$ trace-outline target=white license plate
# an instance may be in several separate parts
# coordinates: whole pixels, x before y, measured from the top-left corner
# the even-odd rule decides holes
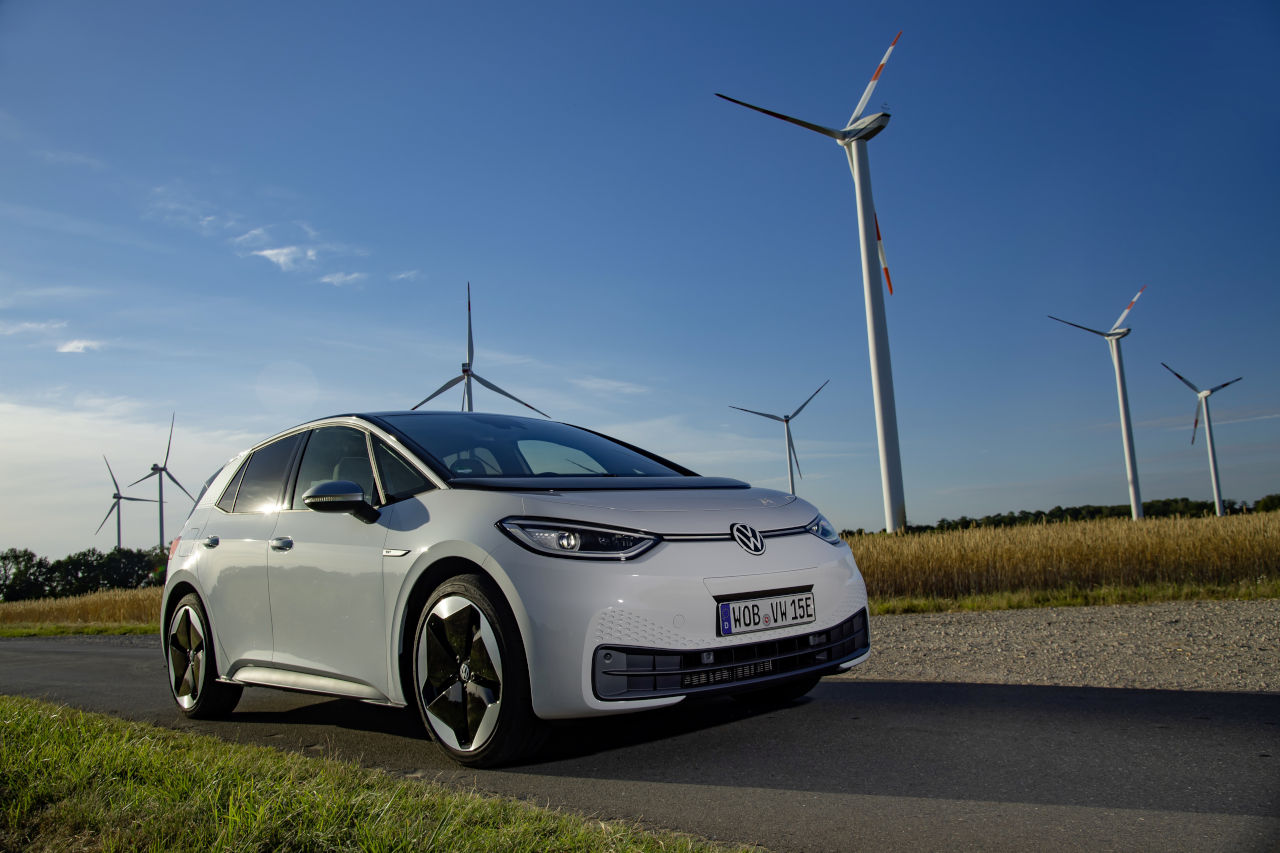
[[[792,626],[816,621],[814,596],[812,592],[801,592],[719,603],[717,609],[718,636],[729,636]]]

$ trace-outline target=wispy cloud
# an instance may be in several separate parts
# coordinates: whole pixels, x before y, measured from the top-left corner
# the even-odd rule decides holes
[[[63,321],[29,322],[9,323],[0,320],[0,335],[11,335],[29,333],[42,333],[64,328],[67,322]]]
[[[168,224],[196,231],[207,236],[222,234],[229,230],[237,230],[243,227],[240,216],[200,198],[179,181],[152,188],[146,214]]]
[[[278,248],[255,251],[250,254],[262,257],[275,264],[283,271],[290,271],[297,269],[300,265],[314,263],[318,257],[315,247],[287,246]]]
[[[394,273],[390,276],[390,280],[395,281],[410,281],[417,280],[421,275],[421,271],[418,269],[411,269]]]
[[[47,163],[54,165],[65,165],[100,170],[105,169],[105,164],[100,160],[91,156],[74,152],[42,149],[34,151],[35,156]]]
[[[270,236],[266,227],[257,227],[239,236],[232,238],[231,242],[238,246],[258,246],[263,245],[270,240]]]
[[[630,395],[649,394],[652,389],[634,383],[618,380],[595,377],[571,378],[571,383],[586,391],[597,393]]]
[[[339,272],[326,275],[321,277],[319,281],[335,286],[342,286],[352,284],[363,280],[367,278],[367,273],[343,273]]]
[[[81,353],[102,348],[103,344],[99,341],[84,339],[74,339],[61,344],[57,348],[57,352],[62,353]]]

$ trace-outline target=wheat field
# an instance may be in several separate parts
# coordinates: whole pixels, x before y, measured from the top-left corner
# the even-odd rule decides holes
[[[159,622],[162,590],[159,586],[139,589],[115,589],[72,597],[4,602],[0,602],[0,625],[9,627],[47,625],[61,625],[102,629],[124,626],[155,625]]]
[[[1115,519],[911,534],[855,536],[847,539],[865,578],[870,598],[917,597],[955,598],[1013,591],[1160,584],[1223,586],[1280,577],[1280,512],[1221,517],[1148,519],[1141,522]]]

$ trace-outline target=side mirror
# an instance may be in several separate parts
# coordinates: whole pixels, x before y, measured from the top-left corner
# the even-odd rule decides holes
[[[303,503],[310,509],[318,512],[335,513],[348,513],[367,524],[372,524],[380,518],[381,513],[367,501],[361,487],[356,482],[336,480],[321,483],[306,491],[303,496]]]

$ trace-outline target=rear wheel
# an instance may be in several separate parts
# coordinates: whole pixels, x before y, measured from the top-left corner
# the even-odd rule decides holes
[[[181,713],[188,717],[209,719],[223,717],[233,710],[242,693],[242,686],[217,682],[217,667],[208,618],[198,596],[192,592],[179,600],[170,618],[166,633],[166,655],[171,693]]]
[[[532,713],[527,662],[517,626],[499,592],[488,579],[475,575],[463,575],[446,580],[434,591],[421,612],[415,633],[413,671],[417,709],[427,729],[440,748],[457,762],[470,766],[488,766],[512,762],[533,748],[540,726]]]
[[[797,700],[811,691],[821,679],[820,675],[814,674],[800,677],[796,679],[762,688],[732,694],[734,699],[749,705],[764,707],[782,706]]]

